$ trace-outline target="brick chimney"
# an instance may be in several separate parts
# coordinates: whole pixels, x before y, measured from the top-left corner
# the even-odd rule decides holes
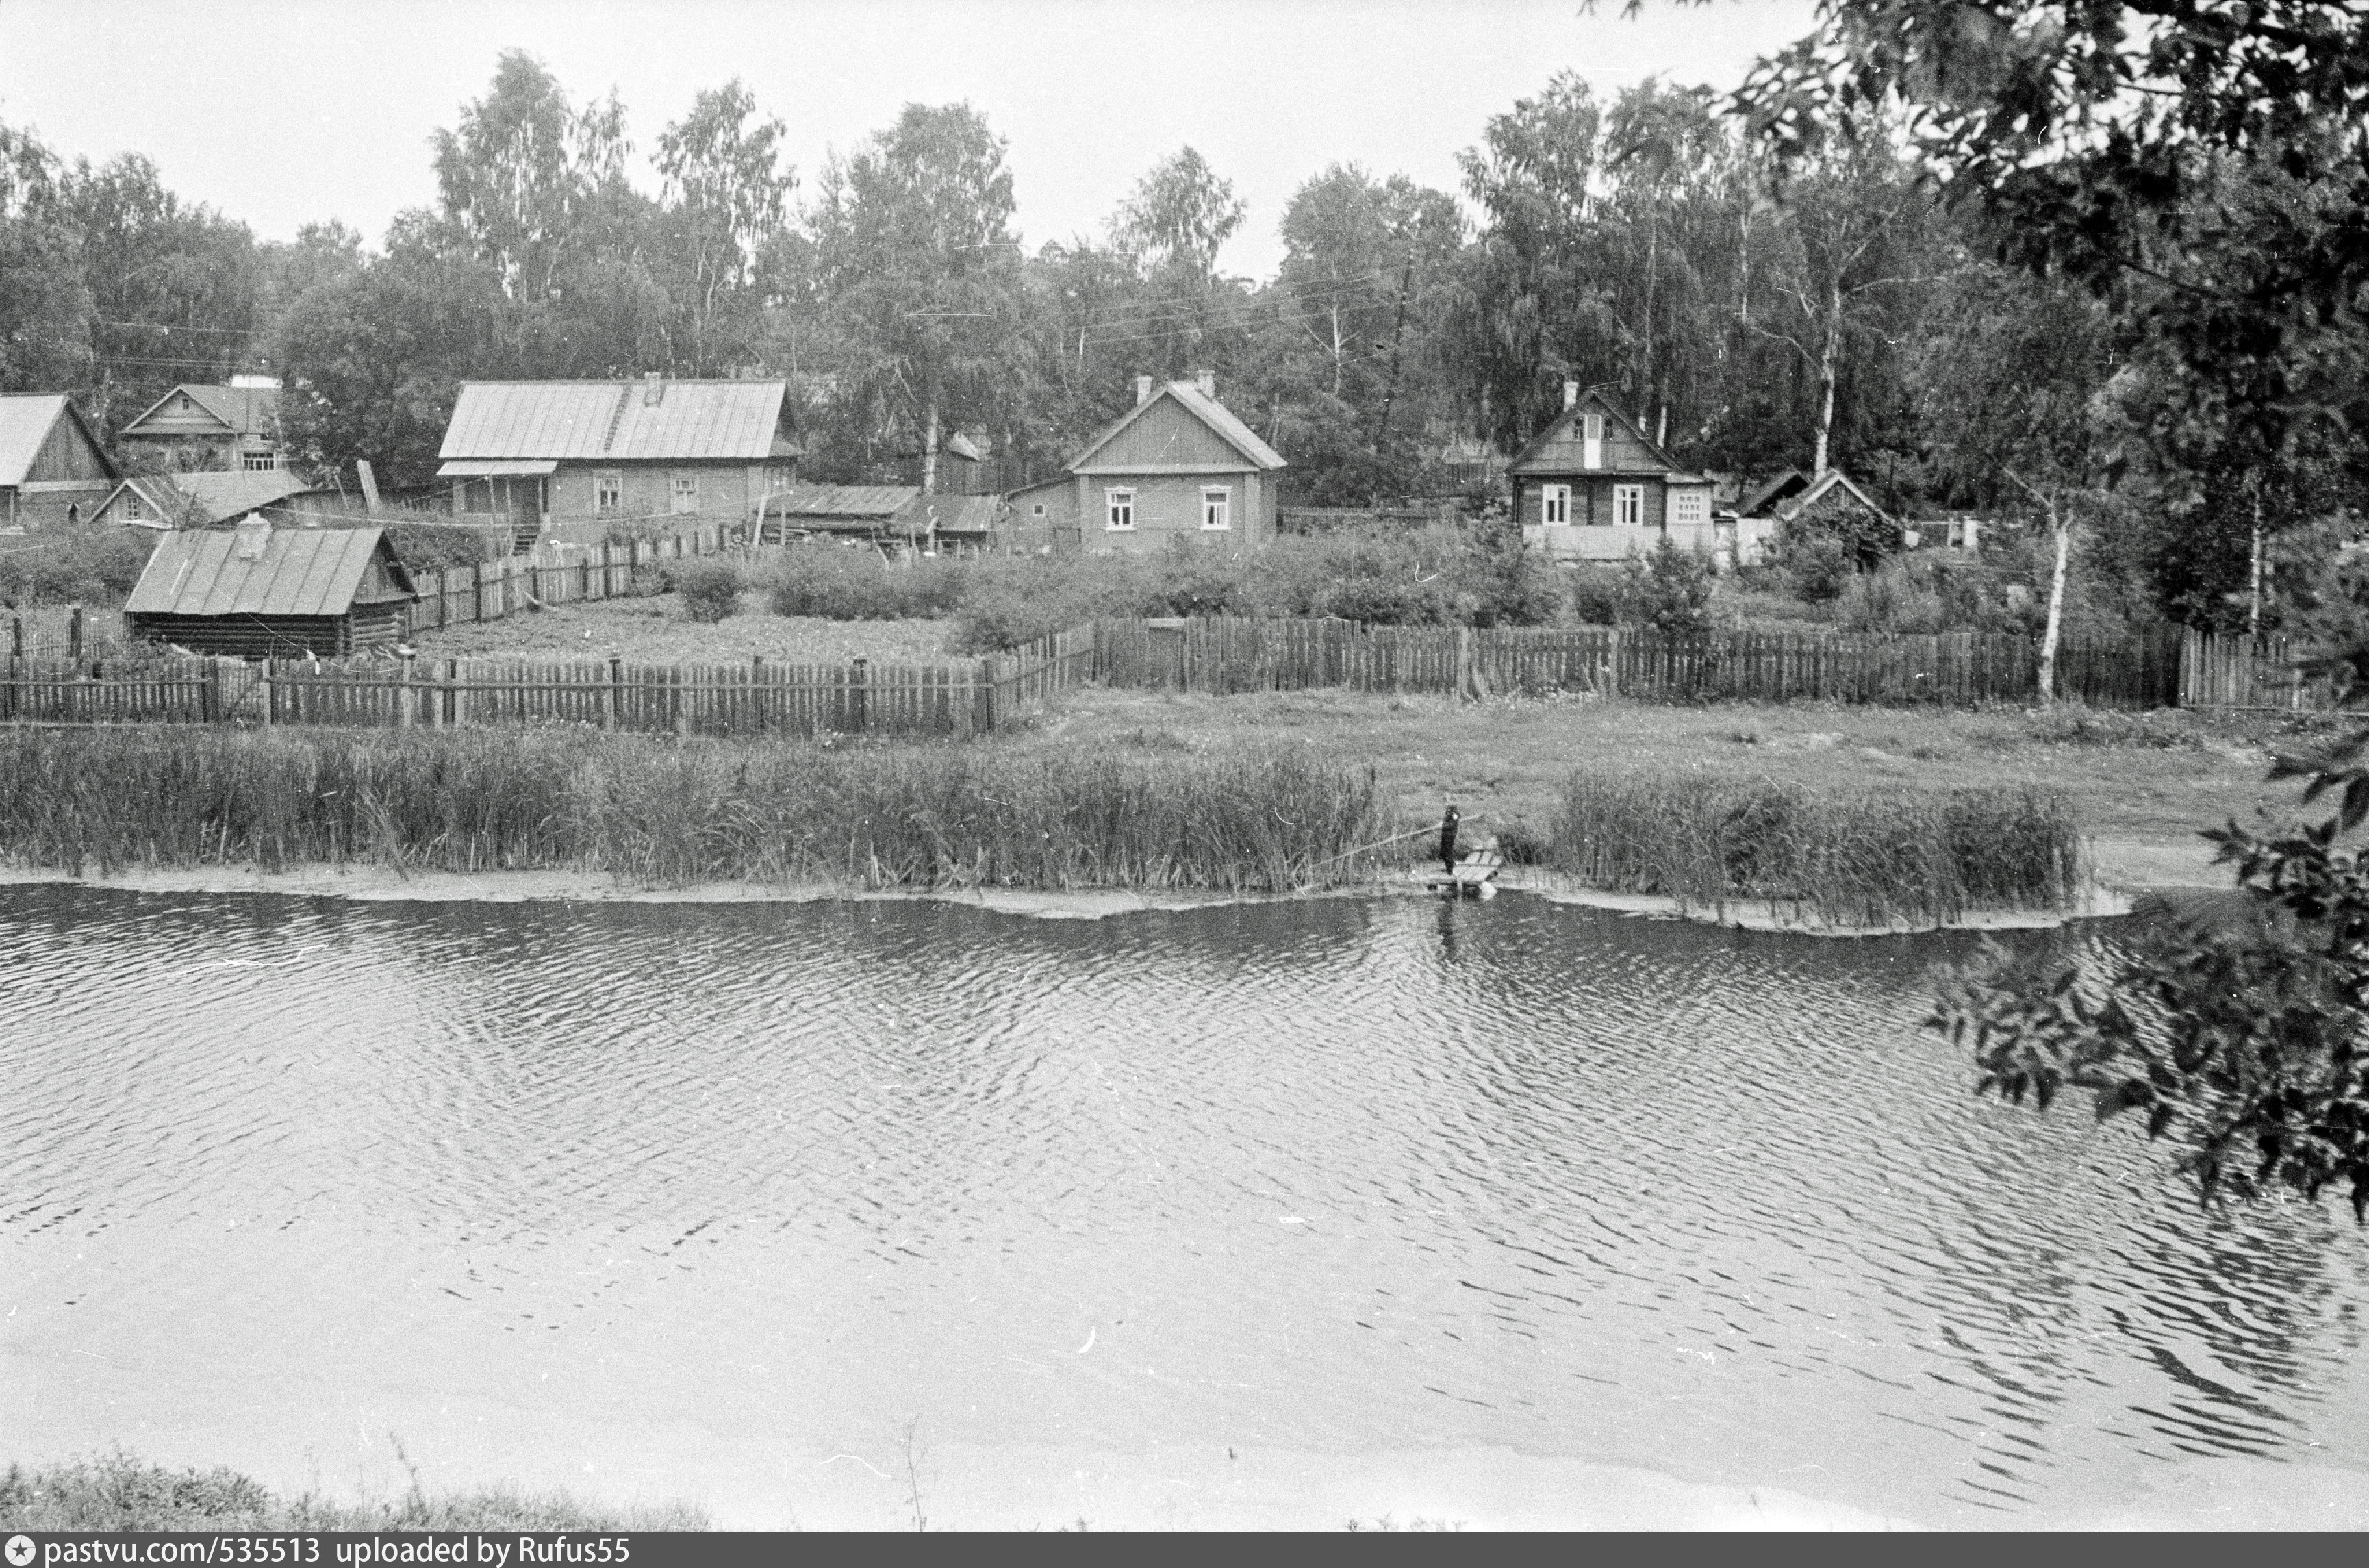
[[[1136,402],[1139,406],[1149,401],[1152,395],[1153,379],[1150,375],[1139,375],[1135,378],[1136,393]]]
[[[643,406],[658,406],[662,402],[664,384],[662,372],[647,372],[643,378]]]
[[[1563,383],[1563,409],[1568,410],[1575,406],[1579,399],[1580,384],[1576,380],[1566,380]]]
[[[1196,383],[1202,395],[1215,400],[1215,373],[1213,369],[1202,369],[1196,372]]]

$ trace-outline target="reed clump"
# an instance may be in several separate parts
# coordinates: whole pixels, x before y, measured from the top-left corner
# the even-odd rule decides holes
[[[2077,904],[2083,884],[2079,833],[2064,803],[2026,789],[1974,788],[1927,796],[1814,791],[1793,784],[1679,775],[1629,775],[1581,772],[1573,776],[1537,853],[1549,868],[1598,889],[1670,897],[1691,908],[1756,903],[1846,927],[1936,923],[1978,910],[2064,912]]]
[[[228,1468],[168,1470],[119,1452],[104,1459],[29,1469],[12,1462],[0,1476],[0,1531],[55,1532],[367,1531],[488,1531],[650,1532],[706,1530],[710,1522],[703,1510],[684,1504],[604,1507],[559,1493],[531,1493],[506,1486],[432,1494],[417,1479],[397,1497],[344,1502],[312,1492],[288,1498]]]
[[[305,864],[357,862],[404,870],[572,869],[656,886],[716,879],[891,887],[1121,887],[1282,891],[1363,873],[1369,863],[1354,852],[1391,831],[1372,773],[1333,767],[1285,748],[1173,756],[1025,756],[981,747],[853,748],[606,736],[578,730],[483,732],[260,732],[132,728],[0,733],[0,857],[73,872],[251,864],[270,871]]]

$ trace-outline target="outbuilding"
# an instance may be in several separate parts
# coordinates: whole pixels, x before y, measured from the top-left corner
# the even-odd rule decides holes
[[[121,475],[80,410],[63,395],[0,395],[0,527],[23,530],[85,521],[118,484]]]
[[[377,527],[275,529],[261,517],[252,517],[232,529],[185,530],[164,533],[126,604],[125,618],[128,635],[206,654],[246,658],[337,657],[401,644],[408,636],[411,603],[418,597],[408,574]]]

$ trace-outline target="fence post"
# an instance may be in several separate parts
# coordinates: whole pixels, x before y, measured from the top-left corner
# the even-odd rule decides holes
[[[12,615],[12,629],[11,659],[22,658],[25,651],[25,643],[22,615]]]
[[[84,648],[84,622],[83,608],[79,602],[69,604],[68,622],[68,636],[69,658],[76,663],[82,659]]]
[[[982,657],[978,661],[978,679],[981,686],[977,697],[974,728],[978,734],[991,734],[1001,727],[997,709],[1000,693],[997,684],[997,661],[990,657]]]
[[[604,727],[616,727],[622,724],[623,686],[621,657],[612,656],[609,660],[610,680],[608,710],[604,721]]]
[[[210,724],[221,722],[224,718],[220,660],[211,658],[206,663],[200,695],[200,721]]]
[[[397,728],[412,728],[416,719],[414,690],[415,655],[406,653],[402,656],[402,665],[396,720]]]
[[[762,654],[755,654],[751,658],[750,690],[750,704],[754,729],[761,734],[765,731],[766,722],[762,694],[762,675],[764,661]]]
[[[868,659],[859,656],[853,661],[853,671],[850,711],[853,733],[862,734],[868,729]]]
[[[261,724],[263,727],[269,728],[273,725],[275,716],[276,691],[274,677],[276,661],[268,656],[263,661],[263,670],[260,681],[263,700]]]
[[[459,658],[455,658],[446,659],[446,680],[450,706],[448,722],[452,727],[460,727],[466,721],[466,694],[461,688],[460,680]]]

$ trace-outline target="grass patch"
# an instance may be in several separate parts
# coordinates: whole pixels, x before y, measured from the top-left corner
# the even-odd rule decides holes
[[[413,638],[422,657],[601,661],[614,657],[631,663],[738,664],[759,656],[769,663],[841,665],[863,657],[877,664],[934,664],[949,658],[947,623],[937,621],[834,621],[767,615],[744,593],[738,612],[715,622],[695,622],[680,596],[668,595],[562,603],[498,620],[421,630]]]
[[[1023,755],[1001,747],[855,747],[844,751],[795,743],[686,742],[578,731],[303,733],[130,728],[0,732],[0,853],[28,864],[73,871],[251,863],[267,870],[349,861],[404,870],[578,869],[656,886],[715,879],[930,887],[1290,889],[1351,875],[1353,850],[1390,833],[1373,773],[1328,765],[1290,748],[1232,748],[1205,756]]]
[[[2080,842],[2076,823],[2059,800],[2030,790],[1979,788],[1922,797],[1825,791],[1770,782],[1579,772],[1570,778],[1558,812],[1531,853],[1544,864],[1595,888],[1675,898],[1688,906],[1718,908],[1741,901],[1789,907],[1837,924],[1879,925],[1903,920],[1923,923],[1956,919],[1974,910],[2063,911],[2081,891]]]
[[[169,1470],[119,1453],[107,1459],[27,1470],[13,1462],[0,1478],[0,1531],[52,1532],[371,1531],[571,1531],[619,1533],[702,1531],[710,1527],[704,1511],[682,1505],[611,1508],[591,1505],[561,1493],[526,1493],[505,1487],[429,1494],[415,1476],[410,1490],[394,1500],[340,1503],[311,1492],[285,1498],[229,1468]]]

